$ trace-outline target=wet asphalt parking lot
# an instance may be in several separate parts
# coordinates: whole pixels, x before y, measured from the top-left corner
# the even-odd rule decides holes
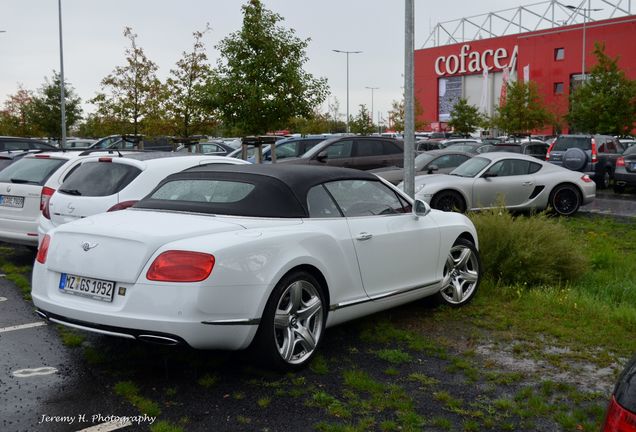
[[[32,303],[25,300],[12,282],[0,277],[0,431],[71,431],[148,430],[152,419],[138,418],[139,410],[113,391],[114,383],[132,377],[148,392],[158,392],[156,382],[163,381],[164,393],[175,391],[162,406],[180,406],[184,418],[190,417],[188,430],[208,430],[213,423],[216,430],[285,430],[284,425],[291,420],[290,407],[280,406],[280,416],[260,421],[258,425],[228,423],[230,405],[250,396],[251,388],[244,378],[249,372],[254,360],[241,354],[193,352],[185,348],[180,351],[117,340],[97,335],[87,335],[83,347],[94,345],[105,346],[106,360],[89,363],[82,350],[64,345],[55,327],[46,323],[35,314]],[[582,208],[583,212],[636,218],[636,193],[620,194],[601,191],[594,202]],[[217,365],[222,374],[219,378],[220,400],[208,406],[192,396],[200,387],[183,387],[180,383],[184,381],[194,382],[211,365]],[[323,349],[335,354],[347,344],[348,329],[346,324],[330,331]],[[33,252],[21,247],[15,247],[15,258],[20,266],[33,261]],[[297,406],[298,414],[311,420],[311,409]],[[433,359],[425,359],[429,364],[426,368],[443,370]],[[310,421],[297,423],[292,430],[302,430]],[[189,394],[180,402],[179,394]],[[247,418],[258,414],[244,412]]]

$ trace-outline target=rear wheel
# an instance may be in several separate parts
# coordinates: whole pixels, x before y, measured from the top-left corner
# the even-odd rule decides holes
[[[611,177],[611,172],[609,170],[605,170],[598,178],[597,180],[597,184],[600,189],[606,189],[610,187],[612,176]]]
[[[447,190],[439,192],[435,195],[431,201],[431,207],[437,209],[448,212],[452,211],[456,211],[462,213],[466,212],[466,204],[462,196],[458,193],[454,191]]]
[[[260,353],[264,355],[269,364],[278,369],[296,370],[306,365],[317,349],[322,339],[326,318],[326,306],[323,293],[319,283],[311,274],[303,271],[298,271],[285,276],[277,285],[273,291],[267,303],[256,338],[256,344]]]
[[[574,186],[568,185],[558,185],[552,192],[550,196],[550,204],[555,212],[559,215],[564,216],[569,216],[575,213],[579,209],[581,202],[580,192]]]
[[[456,307],[461,306],[469,302],[474,296],[479,286],[481,278],[481,263],[479,253],[475,246],[471,241],[460,238],[455,243],[451,249],[447,258],[443,273],[442,287],[438,295],[438,299],[444,303]]]

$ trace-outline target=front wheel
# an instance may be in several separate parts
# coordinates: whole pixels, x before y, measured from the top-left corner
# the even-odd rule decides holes
[[[481,263],[478,250],[472,242],[460,237],[451,248],[445,264],[443,274],[442,287],[437,296],[442,302],[455,307],[461,306],[469,302],[474,296],[479,286],[481,278]]]
[[[445,190],[437,193],[431,201],[431,206],[432,208],[448,212],[452,211],[456,211],[462,213],[466,212],[466,205],[462,196],[458,193],[454,191],[449,190]]]
[[[322,339],[326,318],[326,306],[323,293],[319,283],[311,274],[303,271],[298,271],[285,276],[277,285],[273,291],[267,303],[256,338],[257,349],[264,355],[269,364],[278,369],[294,370],[299,369],[306,365],[317,349]]]
[[[556,213],[561,216],[569,216],[575,213],[579,209],[581,202],[580,194],[574,186],[566,185],[560,185],[555,188],[550,197],[550,204]]]

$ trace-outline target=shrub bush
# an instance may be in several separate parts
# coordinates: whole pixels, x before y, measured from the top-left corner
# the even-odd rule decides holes
[[[475,213],[469,215],[476,227],[479,238],[479,247],[485,276],[506,284],[518,284],[530,286],[559,284],[560,282],[571,281],[580,277],[587,271],[587,260],[582,251],[582,244],[558,219],[549,217],[544,213],[515,217],[502,208]]]

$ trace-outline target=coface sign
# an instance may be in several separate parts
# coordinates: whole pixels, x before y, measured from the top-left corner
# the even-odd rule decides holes
[[[505,48],[491,49],[487,49],[482,52],[475,51],[469,52],[470,45],[466,44],[461,47],[459,55],[440,56],[435,61],[435,71],[438,76],[451,75],[480,72],[484,70],[489,70],[496,69],[501,70],[507,67],[510,70],[515,70],[518,53],[518,45],[514,46],[512,54],[509,54]]]

